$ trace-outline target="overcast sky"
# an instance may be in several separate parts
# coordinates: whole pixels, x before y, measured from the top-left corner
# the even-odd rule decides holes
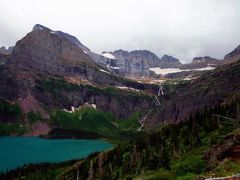
[[[147,49],[154,52],[159,56],[167,54],[177,57],[183,62],[190,62],[193,57],[207,55],[220,58],[240,44],[240,0],[0,0],[0,46],[11,46],[28,33],[37,22],[54,30],[60,30],[76,36],[81,42],[92,50],[99,53],[103,51],[112,51],[118,49],[130,50],[139,49]]]

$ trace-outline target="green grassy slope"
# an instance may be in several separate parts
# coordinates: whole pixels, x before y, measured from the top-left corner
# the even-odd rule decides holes
[[[81,130],[87,132],[91,132],[96,133],[105,138],[118,140],[123,139],[129,139],[128,135],[130,134],[133,135],[137,133],[137,129],[141,126],[138,122],[139,118],[140,118],[139,113],[136,113],[126,119],[115,119],[111,113],[107,112],[102,112],[93,108],[87,107],[77,110],[72,113],[58,110],[51,112],[51,120],[53,125],[59,127],[57,128],[72,129]]]

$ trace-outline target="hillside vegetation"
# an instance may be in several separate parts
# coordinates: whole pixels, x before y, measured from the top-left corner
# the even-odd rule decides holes
[[[240,139],[240,135],[239,131],[240,125],[239,121],[240,113],[240,96],[233,96],[228,102],[210,109],[206,109],[193,115],[186,121],[175,124],[166,124],[162,125],[150,133],[145,132],[141,132],[135,139],[121,145],[117,145],[114,149],[105,152],[92,154],[87,158],[72,164],[53,164],[47,168],[43,168],[39,165],[32,165],[6,174],[1,176],[3,179],[12,177],[22,175],[23,179],[33,178],[47,178],[51,177],[55,179],[75,179],[79,170],[80,179],[87,179],[90,175],[96,179],[140,179],[143,177],[146,179],[193,179],[198,177],[213,176],[230,175],[239,171],[239,163],[234,154],[229,154],[232,150],[240,144],[233,139]],[[216,145],[226,147],[209,156],[210,151],[217,147]]]

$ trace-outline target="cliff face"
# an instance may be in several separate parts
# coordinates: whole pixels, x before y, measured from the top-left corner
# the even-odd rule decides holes
[[[165,68],[177,68],[181,66],[181,64],[179,60],[179,59],[173,57],[168,55],[164,55],[161,59],[160,67]]]
[[[146,50],[138,50],[127,52],[129,51],[119,50],[112,52],[112,54],[116,59],[117,61],[117,67],[119,67],[123,75],[130,76],[128,75],[143,76],[148,77],[150,74],[149,68],[157,67],[164,68],[169,68],[178,67],[182,66],[178,59],[175,58],[171,56],[165,55],[160,59],[159,57],[150,51]]]
[[[160,59],[153,53],[149,51],[145,50],[137,50],[129,52],[122,50],[118,50],[113,52],[112,53],[118,61],[117,60],[117,65],[121,70],[123,74],[127,75],[131,74],[133,75],[144,76],[148,76],[149,72],[149,68],[154,67],[159,65],[160,61]]]

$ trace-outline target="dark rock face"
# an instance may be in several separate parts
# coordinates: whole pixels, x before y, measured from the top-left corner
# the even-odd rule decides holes
[[[26,69],[34,69],[40,71],[46,71],[52,73],[59,73],[57,74],[63,73],[63,74],[69,71],[73,71],[73,67],[79,66],[83,64],[94,67],[95,63],[74,43],[63,37],[59,36],[56,32],[52,31],[47,28],[43,28],[40,26],[34,26],[33,31],[28,34],[22,40],[18,41],[16,45],[13,50],[11,58],[12,60],[12,64],[19,68]]]
[[[159,65],[163,68],[176,68],[181,66],[181,64],[179,60],[178,59],[168,55],[164,55],[161,59],[161,65]]]
[[[233,62],[238,61],[236,60],[240,59],[240,45],[237,47],[231,52],[224,57],[225,64],[226,63],[228,63],[231,62],[229,63]]]

